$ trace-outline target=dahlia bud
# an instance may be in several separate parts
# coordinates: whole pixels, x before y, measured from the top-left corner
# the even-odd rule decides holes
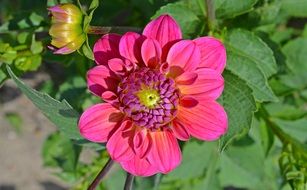
[[[52,37],[51,45],[52,45],[51,49],[53,49],[55,54],[68,54],[73,52],[79,49],[86,40],[86,35],[82,29],[83,15],[80,9],[76,6],[72,4],[61,4],[63,5],[58,5],[48,8],[52,16],[52,24],[49,33]]]

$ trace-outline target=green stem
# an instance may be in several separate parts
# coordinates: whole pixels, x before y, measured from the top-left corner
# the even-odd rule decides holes
[[[127,175],[125,183],[124,190],[132,190],[133,186],[134,176],[132,174],[128,173],[127,174]]]
[[[102,34],[113,33],[118,33],[122,34],[127,32],[130,31],[140,33],[142,32],[142,29],[137,27],[133,27],[117,26],[89,26],[88,29],[87,33],[89,34],[104,35]]]
[[[110,170],[114,163],[114,161],[110,158],[103,168],[102,169],[95,178],[93,182],[90,185],[87,190],[95,190],[98,185],[100,182],[104,177]]]
[[[214,7],[214,0],[205,0],[206,8],[207,16],[207,20],[208,26],[210,31],[214,31],[216,26],[215,8]]]

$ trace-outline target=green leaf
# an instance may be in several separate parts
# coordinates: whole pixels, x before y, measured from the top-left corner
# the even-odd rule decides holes
[[[94,60],[94,57],[93,52],[89,45],[88,40],[87,38],[86,43],[83,44],[81,48],[82,52],[82,54],[86,56],[88,59],[93,60]]]
[[[209,165],[210,158],[213,151],[216,147],[216,143],[214,142],[196,143],[198,142],[189,142],[184,146],[183,151],[183,160],[181,164],[173,171],[171,172],[163,178],[163,181],[180,180],[187,180],[202,176],[205,171],[205,170]]]
[[[246,81],[248,85],[252,88],[256,100],[261,101],[276,101],[278,100],[272,91],[268,84],[267,78],[276,73],[277,69],[276,61],[275,61],[272,50],[259,38],[252,33],[241,29],[237,29],[229,32],[225,39],[225,43],[227,51],[228,60],[227,61],[227,68],[235,74]]]
[[[31,88],[18,79],[9,66],[7,66],[7,71],[18,87],[32,102],[37,108],[41,110],[46,117],[57,126],[62,133],[69,138],[79,140],[77,139],[82,139],[77,128],[77,124],[79,116],[79,114],[64,100],[61,102],[52,98],[48,95],[37,91]]]
[[[21,132],[22,119],[20,115],[16,113],[10,112],[12,113],[7,113],[5,114],[5,118],[10,124],[17,134],[20,134]]]
[[[33,12],[33,14],[32,12],[29,18],[32,23],[33,26],[39,26],[40,25],[43,20],[44,22],[44,17],[41,17],[43,16],[36,14],[38,13]]]
[[[33,54],[37,54],[41,53],[43,49],[43,45],[41,41],[36,41],[35,39],[35,35],[33,35],[32,38],[32,42],[30,48],[30,49]]]
[[[265,187],[264,181],[265,176],[264,175],[265,173],[263,165],[264,165],[264,154],[259,144],[254,143],[250,145],[245,145],[241,143],[237,143],[241,146],[232,146],[227,149],[221,156],[221,169],[219,177],[221,183],[223,187],[231,186],[239,188],[247,188],[251,190],[262,189],[269,189]]]
[[[220,139],[220,149],[222,150],[234,139],[241,136],[247,132],[250,128],[253,115],[253,113],[256,109],[255,101],[252,95],[252,92],[245,82],[226,70],[223,75],[225,80],[225,86],[224,91],[222,95],[219,99],[219,102],[222,104],[226,111],[228,116],[228,130],[226,134]]]
[[[297,74],[302,72],[306,73],[307,67],[306,61],[307,59],[307,38],[298,38],[288,42],[282,49],[282,50],[286,57],[286,62],[287,66],[292,72]]]
[[[155,18],[163,14],[168,14],[175,18],[176,22],[177,21],[181,28],[184,35],[184,37],[191,37],[191,35],[195,34],[196,31],[203,22],[199,19],[194,11],[190,9],[184,4],[182,2],[179,2],[175,3],[170,3],[160,8],[152,18],[154,19]]]
[[[252,10],[253,10],[253,6],[257,3],[258,0],[217,0],[215,3],[216,14],[218,18],[232,18],[237,16],[248,12]]]
[[[265,105],[265,109],[269,112],[270,116],[286,120],[295,120],[303,117],[307,115],[307,111],[303,110],[291,105],[285,103],[279,102],[281,103],[273,103],[267,104]]]
[[[11,64],[17,56],[17,54],[16,50],[13,49],[10,45],[11,44],[5,43],[0,42],[0,67],[2,63],[4,63]]]
[[[307,123],[307,119],[305,118],[299,119],[294,121],[290,121],[274,118],[273,121],[285,132],[296,139],[303,143],[306,143],[307,141],[306,129]]]
[[[288,14],[288,15],[296,17],[306,17],[307,15],[307,1],[305,0],[281,0],[282,4],[282,10]]]
[[[2,85],[6,80],[8,78],[5,67],[5,64],[4,64],[0,66],[0,88]]]
[[[44,165],[50,167],[59,167],[63,170],[60,172],[68,173],[72,173],[76,171],[76,167],[81,150],[81,147],[73,144],[71,140],[67,138],[58,132],[56,132],[49,136],[46,140],[43,145],[42,154]]]

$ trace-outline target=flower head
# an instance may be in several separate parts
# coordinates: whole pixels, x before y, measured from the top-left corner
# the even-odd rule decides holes
[[[52,25],[48,33],[52,36],[51,46],[52,45],[51,49],[55,49],[54,54],[68,54],[73,52],[79,49],[86,39],[86,35],[83,31],[82,26],[83,16],[81,10],[76,6],[72,4],[61,4],[63,5],[58,5],[48,8],[52,16]]]
[[[115,34],[107,34],[97,41],[94,47],[94,55],[97,66],[88,71],[87,78],[90,91],[103,99],[106,103],[101,103],[88,108],[82,115],[79,121],[80,133],[88,140],[101,143],[106,142],[106,147],[112,159],[120,163],[125,170],[137,176],[148,176],[158,173],[168,173],[179,165],[181,161],[181,153],[177,139],[185,141],[192,136],[201,140],[210,141],[217,139],[227,131],[227,115],[223,108],[215,101],[223,91],[224,81],[221,74],[226,64],[226,53],[223,44],[218,40],[212,37],[201,37],[194,40],[183,40],[179,26],[173,18],[168,15],[162,15],[148,24],[141,35],[130,31],[122,36]]]

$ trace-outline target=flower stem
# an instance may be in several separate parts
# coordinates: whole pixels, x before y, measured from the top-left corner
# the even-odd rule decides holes
[[[133,185],[134,177],[132,174],[128,173],[127,174],[127,175],[125,183],[124,190],[132,190]]]
[[[90,185],[87,190],[95,190],[99,183],[110,170],[112,166],[114,163],[114,161],[110,158],[103,168],[102,169],[95,178],[93,182]]]
[[[215,11],[214,4],[214,0],[205,0],[206,8],[207,16],[207,20],[208,26],[210,31],[214,31],[215,30],[216,22]]]
[[[88,29],[87,33],[89,34],[104,35],[102,34],[113,33],[118,33],[122,34],[129,31],[140,33],[142,32],[142,29],[137,27],[133,27],[117,26],[89,26]]]

